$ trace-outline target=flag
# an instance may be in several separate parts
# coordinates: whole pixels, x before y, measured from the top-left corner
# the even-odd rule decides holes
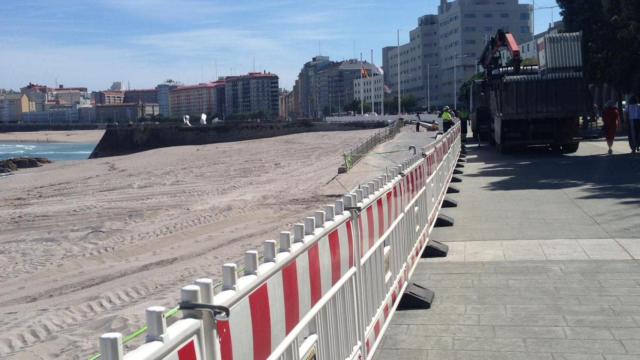
[[[367,69],[364,68],[364,66],[362,66],[361,71],[361,77],[363,78],[367,78],[369,77]]]
[[[392,92],[390,88],[385,84],[384,87],[384,93],[389,94],[393,93]]]

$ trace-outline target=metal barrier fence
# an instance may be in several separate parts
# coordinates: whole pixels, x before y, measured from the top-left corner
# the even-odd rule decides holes
[[[396,121],[391,125],[376,133],[360,144],[353,148],[343,154],[344,164],[339,168],[338,173],[343,173],[348,171],[354,166],[376,146],[393,138],[398,134],[404,125],[404,121],[401,119]]]
[[[458,123],[447,133],[417,155],[366,184],[293,227],[292,232],[281,232],[279,242],[272,240],[264,242],[263,264],[258,264],[258,251],[248,251],[245,255],[243,275],[239,278],[236,264],[224,264],[222,290],[214,296],[212,279],[201,279],[181,289],[182,302],[184,319],[167,328],[163,308],[147,308],[148,342],[124,357],[121,334],[116,333],[104,334],[100,340],[102,358],[107,360],[196,359],[210,360],[269,359],[371,359],[377,348],[429,238],[460,152],[460,127]],[[209,307],[212,312],[197,310]]]

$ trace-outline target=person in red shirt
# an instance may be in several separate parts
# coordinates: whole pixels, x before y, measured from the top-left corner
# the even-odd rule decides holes
[[[604,129],[606,139],[609,149],[607,154],[612,154],[612,147],[619,123],[620,118],[620,114],[613,101],[607,102],[607,104],[603,113]]]

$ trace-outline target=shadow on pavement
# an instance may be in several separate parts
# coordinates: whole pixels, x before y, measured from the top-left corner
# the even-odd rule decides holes
[[[489,183],[486,188],[490,190],[508,191],[513,190],[538,190],[581,188],[588,194],[579,199],[621,199],[620,204],[631,205],[640,205],[640,155],[628,154],[618,154],[610,155],[589,153],[595,147],[587,142],[581,145],[582,149],[575,154],[563,155],[541,147],[527,149],[505,155],[497,153],[493,147],[484,145],[479,148],[472,145],[467,147],[469,155],[477,155],[477,158],[468,158],[469,163],[480,163],[484,164],[477,172],[466,174],[470,177],[490,177],[501,178]]]

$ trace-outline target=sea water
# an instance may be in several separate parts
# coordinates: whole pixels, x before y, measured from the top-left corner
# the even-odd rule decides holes
[[[19,157],[42,157],[54,161],[79,160],[87,159],[97,144],[75,143],[36,142],[4,142],[0,141],[0,160]]]

